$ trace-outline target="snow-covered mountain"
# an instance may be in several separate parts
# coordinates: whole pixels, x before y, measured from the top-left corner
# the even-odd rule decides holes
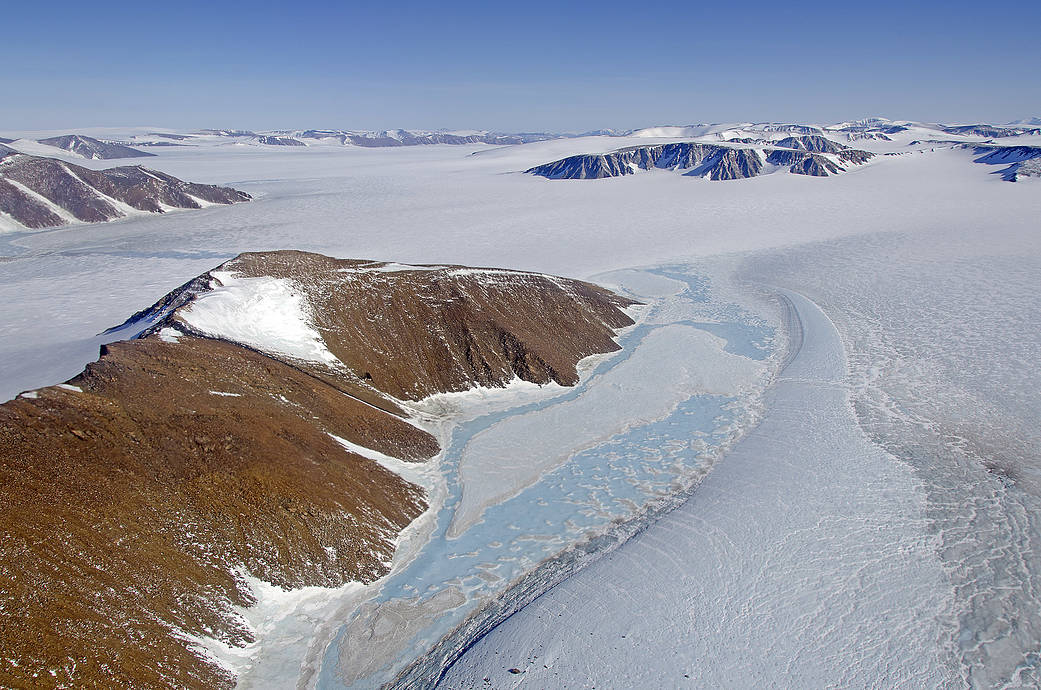
[[[73,134],[37,140],[39,143],[61,149],[91,160],[103,160],[153,156],[154,154],[138,150],[119,143],[107,142],[90,137],[81,135]]]
[[[28,229],[50,228],[73,223],[98,223],[137,214],[160,213],[174,209],[196,209],[215,204],[229,204],[250,200],[249,195],[231,188],[185,182],[168,174],[138,166],[117,167],[98,171],[85,168],[53,158],[30,156],[0,144],[0,221],[6,220]]]
[[[345,145],[351,145],[365,147],[391,147],[442,144],[459,145],[481,143],[496,145],[513,145],[555,138],[560,135],[540,133],[514,134],[505,134],[483,131],[428,131],[395,129],[380,131],[321,130],[306,130],[292,133],[295,136],[304,139],[333,140]]]

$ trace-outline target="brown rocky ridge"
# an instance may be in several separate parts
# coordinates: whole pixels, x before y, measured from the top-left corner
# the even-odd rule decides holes
[[[251,200],[250,194],[226,187],[186,182],[167,174],[139,166],[127,166],[95,171],[56,159],[23,154],[0,145],[0,213],[29,229],[49,228],[76,222],[95,223],[125,217],[135,212],[161,213],[171,209],[197,209],[210,204],[230,204]]]
[[[409,411],[409,403],[434,393],[521,380],[573,384],[581,357],[617,349],[613,330],[633,323],[621,309],[632,303],[589,283],[517,271],[415,266],[336,259],[300,252],[246,253],[180,287],[120,327],[124,340],[103,347],[100,359],[67,383],[25,393],[0,406],[0,687],[230,687],[235,678],[201,651],[194,641],[211,637],[233,646],[248,644],[255,635],[237,609],[254,602],[247,575],[287,588],[374,581],[388,571],[396,537],[427,508],[425,492],[384,465],[379,454],[421,463],[438,454],[438,443]]]

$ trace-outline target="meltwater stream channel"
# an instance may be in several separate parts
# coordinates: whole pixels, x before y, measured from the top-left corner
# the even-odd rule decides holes
[[[559,389],[553,397],[479,417],[455,427],[439,468],[446,489],[429,538],[408,562],[397,567],[360,606],[352,606],[338,622],[324,653],[313,649],[296,682],[323,688],[374,687],[391,682],[400,687],[430,687],[445,665],[484,632],[595,557],[611,549],[684,500],[716,461],[758,418],[762,393],[778,363],[783,342],[777,317],[736,306],[719,293],[708,276],[686,265],[619,272],[597,278],[645,301],[636,325],[620,335],[621,352],[598,359],[574,389]],[[261,658],[239,678],[243,686],[263,686],[290,671],[283,666],[277,671]]]

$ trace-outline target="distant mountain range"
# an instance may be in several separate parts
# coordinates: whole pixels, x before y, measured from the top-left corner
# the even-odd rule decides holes
[[[283,130],[265,133],[232,129],[208,129],[197,132],[197,136],[221,137],[237,140],[237,143],[252,143],[264,145],[286,145],[293,146],[306,145],[306,141],[327,143],[334,142],[342,145],[373,148],[433,145],[437,144],[458,145],[476,144],[505,145],[514,145],[561,138],[573,138],[585,136],[619,136],[625,133],[612,130],[599,130],[579,134],[565,133],[503,133],[465,130],[453,131],[438,131],[397,129],[374,131],[334,129]]]
[[[975,162],[1010,166],[997,172],[1008,182],[1035,175],[1041,164],[1041,145],[1034,138],[1041,136],[1041,128],[1029,125],[943,125],[872,118],[821,127],[813,125],[769,123],[707,124],[647,128],[631,131],[628,141],[650,139],[656,142],[574,155],[528,168],[525,172],[551,179],[595,179],[624,176],[652,169],[683,171],[685,175],[713,180],[734,180],[778,172],[820,177],[842,173],[879,155],[898,155],[909,152],[909,147],[973,148],[982,154]],[[854,148],[836,139],[872,149]]]
[[[78,134],[69,134],[37,140],[40,144],[52,146],[88,159],[112,159],[156,155],[134,147],[162,147],[201,145],[221,140],[240,145],[299,147],[322,144],[375,148],[436,145],[462,145],[485,144],[497,146],[516,145],[549,140],[588,137],[691,138],[730,141],[753,134],[767,141],[780,135],[833,137],[849,143],[860,141],[888,141],[897,134],[914,130],[923,141],[948,136],[957,137],[1008,138],[1041,134],[1041,118],[1032,117],[1005,124],[954,124],[924,123],[875,117],[826,125],[795,123],[727,123],[659,126],[625,130],[601,129],[579,133],[543,132],[506,133],[482,130],[415,130],[399,129],[377,130],[319,129],[256,131],[241,129],[205,129],[192,132],[152,132],[130,135],[131,141],[111,141]],[[16,139],[0,137],[0,143],[12,143],[18,148]]]

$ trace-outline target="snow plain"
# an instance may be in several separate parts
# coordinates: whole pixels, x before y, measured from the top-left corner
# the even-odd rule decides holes
[[[1036,682],[1041,637],[1036,486],[1036,354],[1041,348],[1035,301],[1041,192],[1038,180],[1004,183],[968,151],[906,141],[853,143],[895,153],[835,178],[772,175],[723,183],[658,173],[596,181],[549,181],[518,172],[566,155],[612,149],[630,142],[595,136],[502,148],[440,146],[388,149],[317,147],[276,149],[213,141],[201,146],[155,148],[146,165],[191,181],[230,184],[257,197],[249,204],[0,237],[0,399],[69,378],[96,357],[102,331],[240,251],[293,248],[352,258],[504,267],[600,279],[656,301],[617,357],[595,362],[577,389],[488,395],[430,400],[422,411],[448,450],[424,481],[437,507],[403,538],[392,576],[377,586],[272,599],[253,613],[261,642],[233,660],[246,687],[335,686],[393,677],[519,578],[591,534],[605,534],[654,503],[706,478],[683,507],[583,573],[602,573],[584,598],[603,603],[600,615],[553,624],[553,669],[580,675],[624,658],[634,676],[672,686],[671,669],[726,686],[785,684],[776,674],[791,668],[825,684],[856,686],[880,682],[1028,687]],[[561,453],[539,477],[514,475],[510,490],[484,506],[483,519],[451,540],[444,534],[465,494],[465,448],[543,407],[575,405],[662,327],[700,329],[699,343],[720,343],[705,364],[741,356],[772,371],[783,340],[768,296],[779,285],[818,304],[838,332],[849,373],[827,383],[786,374],[764,398],[757,388],[716,396],[695,385],[665,420],[637,416]],[[624,628],[625,593],[673,568],[649,535],[684,515],[698,515],[666,540],[712,549],[690,567],[703,576],[656,589],[654,628]],[[516,645],[511,665],[525,664],[539,609],[550,597],[502,625]],[[531,674],[508,674],[502,686],[583,687],[531,663]],[[859,635],[882,644],[880,611],[893,611],[891,634],[917,651],[850,644]],[[465,664],[497,673],[498,658],[476,646]],[[659,367],[665,389],[686,351],[679,347]],[[770,475],[806,499],[778,502]],[[764,422],[730,455],[718,456],[761,417]],[[725,677],[710,657],[731,658],[735,675]],[[603,635],[581,636],[581,619],[602,626]],[[669,644],[670,664],[661,665],[655,640]],[[795,450],[814,442],[822,447],[812,458]],[[741,564],[740,572],[713,570],[712,563]],[[67,158],[85,167],[106,167],[106,162]],[[811,412],[825,424],[806,424]]]

